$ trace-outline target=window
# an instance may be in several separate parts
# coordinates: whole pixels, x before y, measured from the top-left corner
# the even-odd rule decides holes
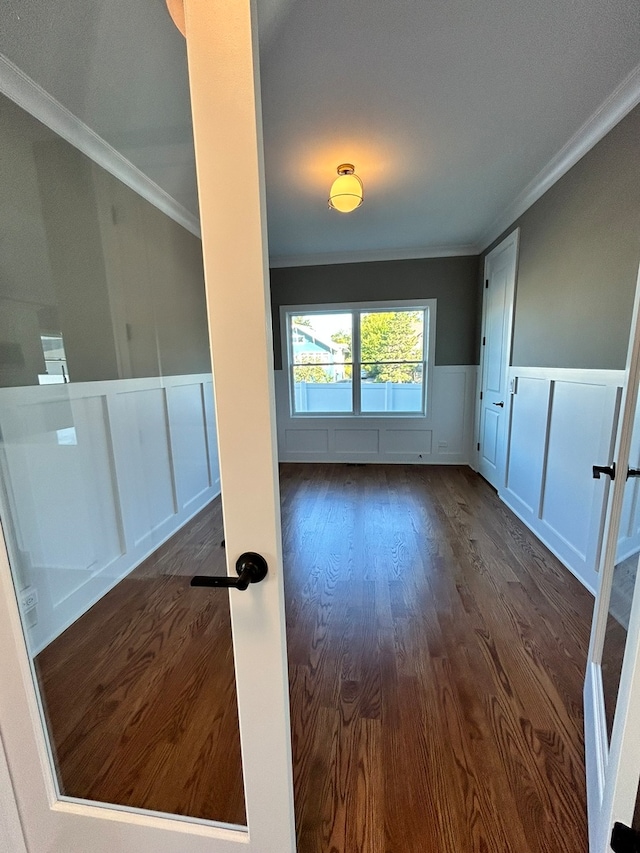
[[[43,375],[39,375],[39,384],[66,383],[70,381],[67,364],[66,356],[62,334],[59,332],[47,332],[40,335],[42,348],[45,362],[46,373]]]
[[[302,309],[283,309],[283,324],[286,334],[291,410],[293,415],[421,415],[426,413],[429,370],[433,360],[433,332],[435,325],[435,299],[419,303],[378,303],[359,306],[307,306]]]

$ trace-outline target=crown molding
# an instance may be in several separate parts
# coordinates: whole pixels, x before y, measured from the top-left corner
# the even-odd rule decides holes
[[[640,65],[638,65],[605,100],[563,147],[492,224],[478,243],[482,252],[506,230],[555,183],[565,174],[640,102]]]
[[[480,255],[479,246],[472,244],[466,244],[400,249],[381,249],[328,253],[305,254],[286,256],[276,256],[270,257],[270,268],[281,268],[305,266],[313,266],[382,261],[438,258]]]
[[[2,54],[0,54],[0,92],[5,95],[50,129],[168,216],[197,237],[201,236],[199,219],[185,208],[108,143]]]

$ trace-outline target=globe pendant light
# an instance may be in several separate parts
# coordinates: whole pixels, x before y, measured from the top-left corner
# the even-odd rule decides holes
[[[333,183],[329,195],[328,203],[329,207],[343,213],[347,213],[353,211],[361,205],[363,200],[363,187],[362,182],[358,176],[354,174],[354,166],[351,164],[343,164],[337,167],[338,177]]]

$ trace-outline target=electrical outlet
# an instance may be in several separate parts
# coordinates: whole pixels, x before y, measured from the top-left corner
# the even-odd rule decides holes
[[[36,587],[28,587],[20,593],[20,606],[23,613],[30,611],[36,607],[38,603],[38,593]]]

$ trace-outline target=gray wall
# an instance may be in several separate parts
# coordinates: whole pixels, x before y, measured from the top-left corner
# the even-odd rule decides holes
[[[519,366],[613,369],[624,369],[638,265],[640,261],[640,107],[637,107],[504,233],[519,225],[521,230],[512,363]]]
[[[374,262],[271,269],[271,292],[273,316],[275,368],[282,368],[279,311],[281,305],[297,305],[433,298],[437,298],[436,365],[477,364],[477,347],[478,257],[461,257]]]
[[[0,186],[0,222],[2,226],[2,251],[0,255],[0,386],[38,384],[38,375],[46,370],[39,336],[44,332],[62,332],[71,382],[208,372],[210,367],[202,261],[200,241],[4,97],[0,96]]]

